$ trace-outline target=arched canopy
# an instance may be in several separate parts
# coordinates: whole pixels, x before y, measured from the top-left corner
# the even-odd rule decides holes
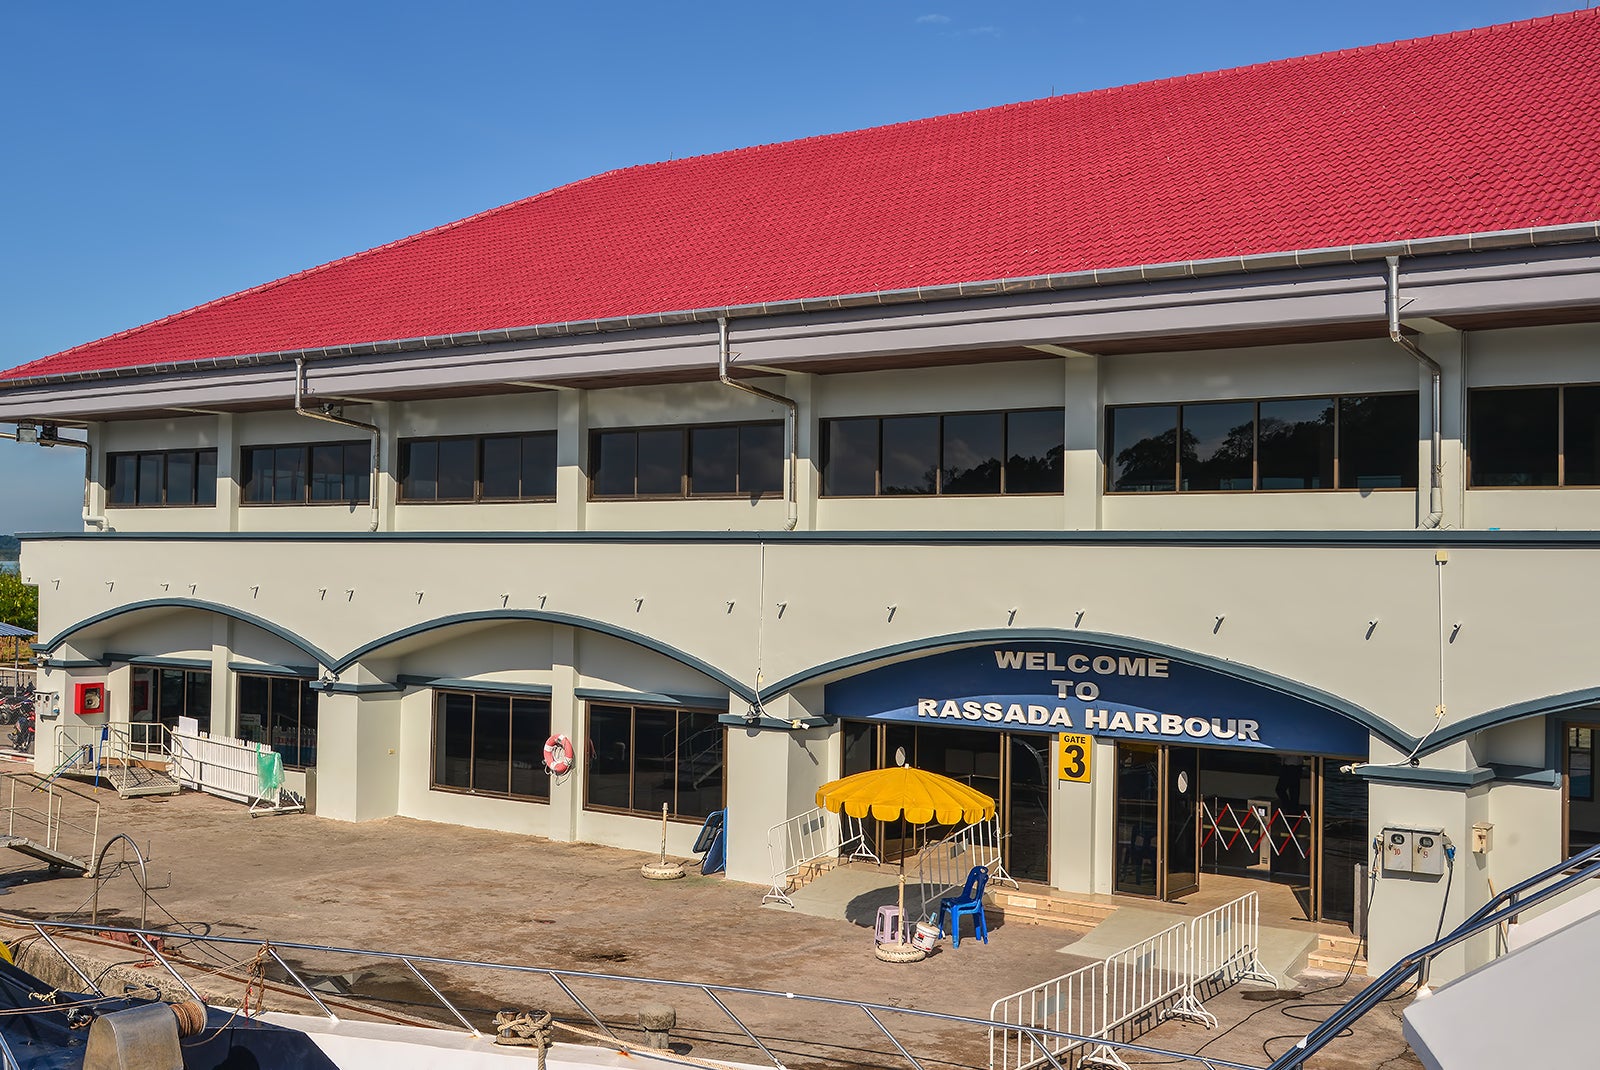
[[[289,630],[261,617],[226,605],[190,598],[177,597],[147,600],[128,604],[88,617],[69,626],[41,644],[44,653],[50,654],[75,637],[98,625],[124,616],[146,612],[166,610],[193,610],[223,616],[259,629],[288,643],[304,653],[321,666],[332,669],[334,665],[333,657]]]

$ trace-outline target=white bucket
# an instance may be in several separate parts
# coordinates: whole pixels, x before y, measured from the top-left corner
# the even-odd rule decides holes
[[[925,951],[932,951],[936,946],[939,939],[939,928],[926,922],[917,922],[911,945]]]

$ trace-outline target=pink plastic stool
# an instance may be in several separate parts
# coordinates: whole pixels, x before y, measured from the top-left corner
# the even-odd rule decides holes
[[[883,906],[878,909],[875,923],[874,944],[897,944],[902,942],[900,930],[901,916],[898,906]]]

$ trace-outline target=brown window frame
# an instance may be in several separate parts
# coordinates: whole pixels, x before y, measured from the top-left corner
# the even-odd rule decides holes
[[[324,507],[370,506],[374,489],[371,484],[372,444],[370,440],[327,440],[314,442],[266,443],[247,444],[240,446],[238,477],[241,507],[255,508],[315,506]],[[252,451],[299,449],[303,455],[303,484],[302,495],[298,500],[270,501],[250,500],[246,496],[250,472],[249,456]],[[311,497],[313,484],[312,463],[315,449],[335,447],[346,449],[365,446],[368,458],[362,470],[368,481],[366,496],[334,499],[315,499]]]
[[[159,508],[170,509],[183,508],[213,508],[217,505],[216,476],[218,469],[218,452],[215,446],[156,450],[122,451],[106,454],[104,482],[106,509]],[[191,454],[194,459],[194,482],[195,500],[187,502],[173,502],[168,500],[170,485],[170,458],[176,454]],[[139,502],[137,482],[140,458],[160,456],[162,469],[160,502]],[[130,502],[117,502],[112,500],[117,483],[115,477],[118,460],[129,457],[135,458],[135,500]],[[213,477],[210,483],[210,501],[201,501],[200,488],[205,484],[199,477],[202,455],[210,454]]]
[[[1548,491],[1560,489],[1600,489],[1600,483],[1568,483],[1567,476],[1566,426],[1567,420],[1566,393],[1568,389],[1591,389],[1600,387],[1600,383],[1579,382],[1575,383],[1543,383],[1472,387],[1468,389],[1464,416],[1466,452],[1466,490],[1518,491]],[[1472,424],[1473,397],[1478,394],[1551,389],[1557,390],[1556,465],[1556,484],[1477,484],[1473,477]]]
[[[556,440],[555,430],[535,430],[480,435],[420,436],[401,439],[397,453],[397,505],[441,505],[521,503],[547,503],[556,501],[556,494],[542,495],[521,495],[514,497],[485,496],[483,492],[483,451],[485,442],[514,439],[519,441],[526,438],[539,437]],[[405,480],[408,473],[406,448],[411,445],[463,441],[474,442],[473,454],[474,458],[473,489],[471,497],[452,497],[412,498],[405,495]],[[519,473],[519,482],[525,473]]]
[[[1061,406],[1038,406],[1034,407],[907,413],[830,417],[819,420],[818,439],[819,446],[818,497],[834,500],[957,498],[1013,498],[1062,496],[1065,492],[1065,460],[1062,467],[1062,488],[1042,491],[1014,491],[1007,489],[1009,417],[1016,414],[1057,413],[1061,417],[1063,429],[1063,452],[1065,448],[1065,409]],[[943,490],[945,467],[945,420],[950,417],[979,416],[996,415],[1001,417],[1000,489],[992,492],[956,492]],[[938,422],[938,456],[935,468],[935,487],[930,493],[886,494],[883,489],[883,421],[902,418],[936,418]],[[874,490],[872,494],[835,494],[826,492],[826,471],[830,460],[828,448],[828,425],[836,421],[854,421],[873,420],[877,423],[877,452],[875,462]]]
[[[315,678],[274,673],[236,672],[236,711],[241,720],[244,713],[244,688],[246,680],[260,680],[267,684],[266,715],[262,722],[263,743],[278,751],[280,745],[274,740],[272,729],[275,721],[273,712],[272,691],[273,686],[294,684],[297,688],[297,707],[294,731],[293,762],[285,755],[284,769],[301,770],[315,767],[315,761],[308,763],[299,761],[308,749],[315,756],[317,746],[316,739],[319,728],[319,694],[309,687]],[[309,734],[311,742],[307,747],[307,699],[312,702],[311,709]]]
[[[592,753],[583,762],[583,807],[585,811],[640,817],[661,817],[660,810],[641,810],[634,805],[639,771],[635,763],[638,714],[642,711],[674,714],[674,736],[681,734],[681,715],[690,714],[718,718],[726,711],[707,707],[681,706],[615,701],[589,701],[584,704],[584,730],[589,750],[593,747],[593,713],[597,709],[629,710],[628,753],[628,807],[619,807],[593,802],[591,798],[591,777],[595,759]],[[684,824],[701,824],[707,815],[685,815],[679,810],[680,785],[677,778],[679,762],[676,757],[679,744],[675,737],[672,791],[673,800],[668,816],[669,821]],[[726,808],[728,784],[727,763],[727,726],[716,722],[721,734],[722,771],[720,800],[707,813]]]
[[[589,437],[589,463],[587,467],[588,500],[596,502],[705,500],[754,500],[770,494],[779,499],[783,494],[781,473],[777,489],[752,491],[740,489],[730,492],[694,492],[692,485],[692,433],[697,430],[730,429],[737,433],[747,427],[776,429],[783,434],[783,420],[745,420],[741,421],[688,424],[648,425],[591,429]],[[637,435],[657,432],[678,432],[680,436],[680,454],[683,463],[679,476],[679,489],[677,493],[653,494],[639,494],[638,489]],[[595,478],[600,452],[600,439],[608,435],[635,435],[634,493],[630,494],[601,494],[597,492]],[[781,463],[788,464],[786,452],[781,459]],[[737,482],[738,464],[736,457],[735,472]]]
[[[513,768],[508,757],[508,787],[506,791],[478,788],[472,784],[472,775],[476,762],[477,724],[477,700],[481,698],[504,698],[510,704],[519,700],[544,704],[546,720],[544,728],[547,740],[553,731],[553,712],[551,698],[546,695],[514,693],[505,690],[453,688],[433,688],[430,721],[430,749],[428,790],[451,794],[547,804],[551,801],[551,782],[554,778],[541,763],[539,767],[544,776],[543,794],[516,793],[509,789]],[[461,695],[473,698],[471,756],[468,760],[469,787],[439,783],[437,779],[439,751],[439,721],[442,699],[447,695]],[[513,737],[508,736],[508,747]],[[544,743],[540,742],[541,754]]]

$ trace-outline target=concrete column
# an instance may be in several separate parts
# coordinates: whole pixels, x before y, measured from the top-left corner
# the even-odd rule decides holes
[[[552,630],[551,705],[551,734],[566,735],[573,741],[575,759],[573,769],[566,777],[552,778],[547,836],[553,840],[568,842],[576,841],[579,814],[581,809],[584,778],[588,771],[585,723],[582,701],[576,695],[579,677],[577,666],[577,631],[571,627],[553,626]]]
[[[372,405],[370,420],[381,429],[379,437],[380,445],[378,484],[373,490],[379,504],[379,531],[396,531],[396,510],[399,494],[399,482],[397,476],[399,465],[398,436],[395,432],[396,422],[394,415],[395,406],[388,402],[379,402]]]
[[[106,495],[105,485],[107,473],[104,437],[101,431],[103,424],[95,423],[86,426],[85,435],[89,459],[85,490],[85,511],[90,515],[105,517]],[[95,530],[85,523],[84,530]]]
[[[1456,847],[1453,875],[1449,863],[1443,876],[1386,872],[1380,860],[1369,913],[1369,973],[1374,976],[1394,964],[1399,958],[1431,940],[1441,925],[1445,933],[1465,919],[1483,900],[1475,886],[1482,883],[1471,856],[1471,826],[1482,806],[1475,800],[1486,788],[1467,789],[1457,786],[1373,781],[1369,790],[1370,833],[1377,837],[1385,827],[1442,829]],[[1458,976],[1483,959],[1491,938],[1487,937],[1450,949],[1439,956],[1432,965],[1431,980],[1434,985]]]
[[[557,529],[579,531],[586,529],[586,509],[589,491],[587,460],[588,444],[588,393],[580,390],[563,390],[559,393],[557,408]]]
[[[1100,398],[1100,358],[1092,355],[1065,356],[1064,419],[1064,527],[1070,530],[1090,530],[1099,529],[1103,479],[1100,457],[1102,428]]]
[[[768,886],[772,880],[772,862],[768,852],[769,829],[814,808],[816,788],[838,775],[840,736],[837,726],[803,730],[736,727],[728,727],[726,748],[728,879]],[[811,715],[803,696],[785,695],[765,705],[765,716],[779,720],[802,719]],[[729,711],[742,717],[749,706],[743,700],[730,696]]]
[[[808,374],[787,374],[784,379],[783,393],[799,404],[798,437],[796,445],[797,469],[795,482],[797,499],[797,530],[815,530],[817,523],[817,506],[820,489],[820,458],[821,452],[814,401],[816,376]]]
[[[216,614],[212,620],[211,691],[210,697],[211,715],[211,734],[237,738],[238,723],[236,705],[236,689],[229,665],[232,655],[233,619]]]
[[[242,462],[236,428],[236,420],[234,414],[221,414],[217,416],[216,439],[218,457],[216,491],[218,520],[223,530],[239,531],[239,512],[242,489],[241,484],[241,468]]]
[[[358,665],[342,671],[335,690],[321,692],[318,705],[317,815],[351,822],[393,816],[398,812],[399,756],[401,737],[400,703],[397,692],[353,689],[382,687],[385,681],[368,667]]]

